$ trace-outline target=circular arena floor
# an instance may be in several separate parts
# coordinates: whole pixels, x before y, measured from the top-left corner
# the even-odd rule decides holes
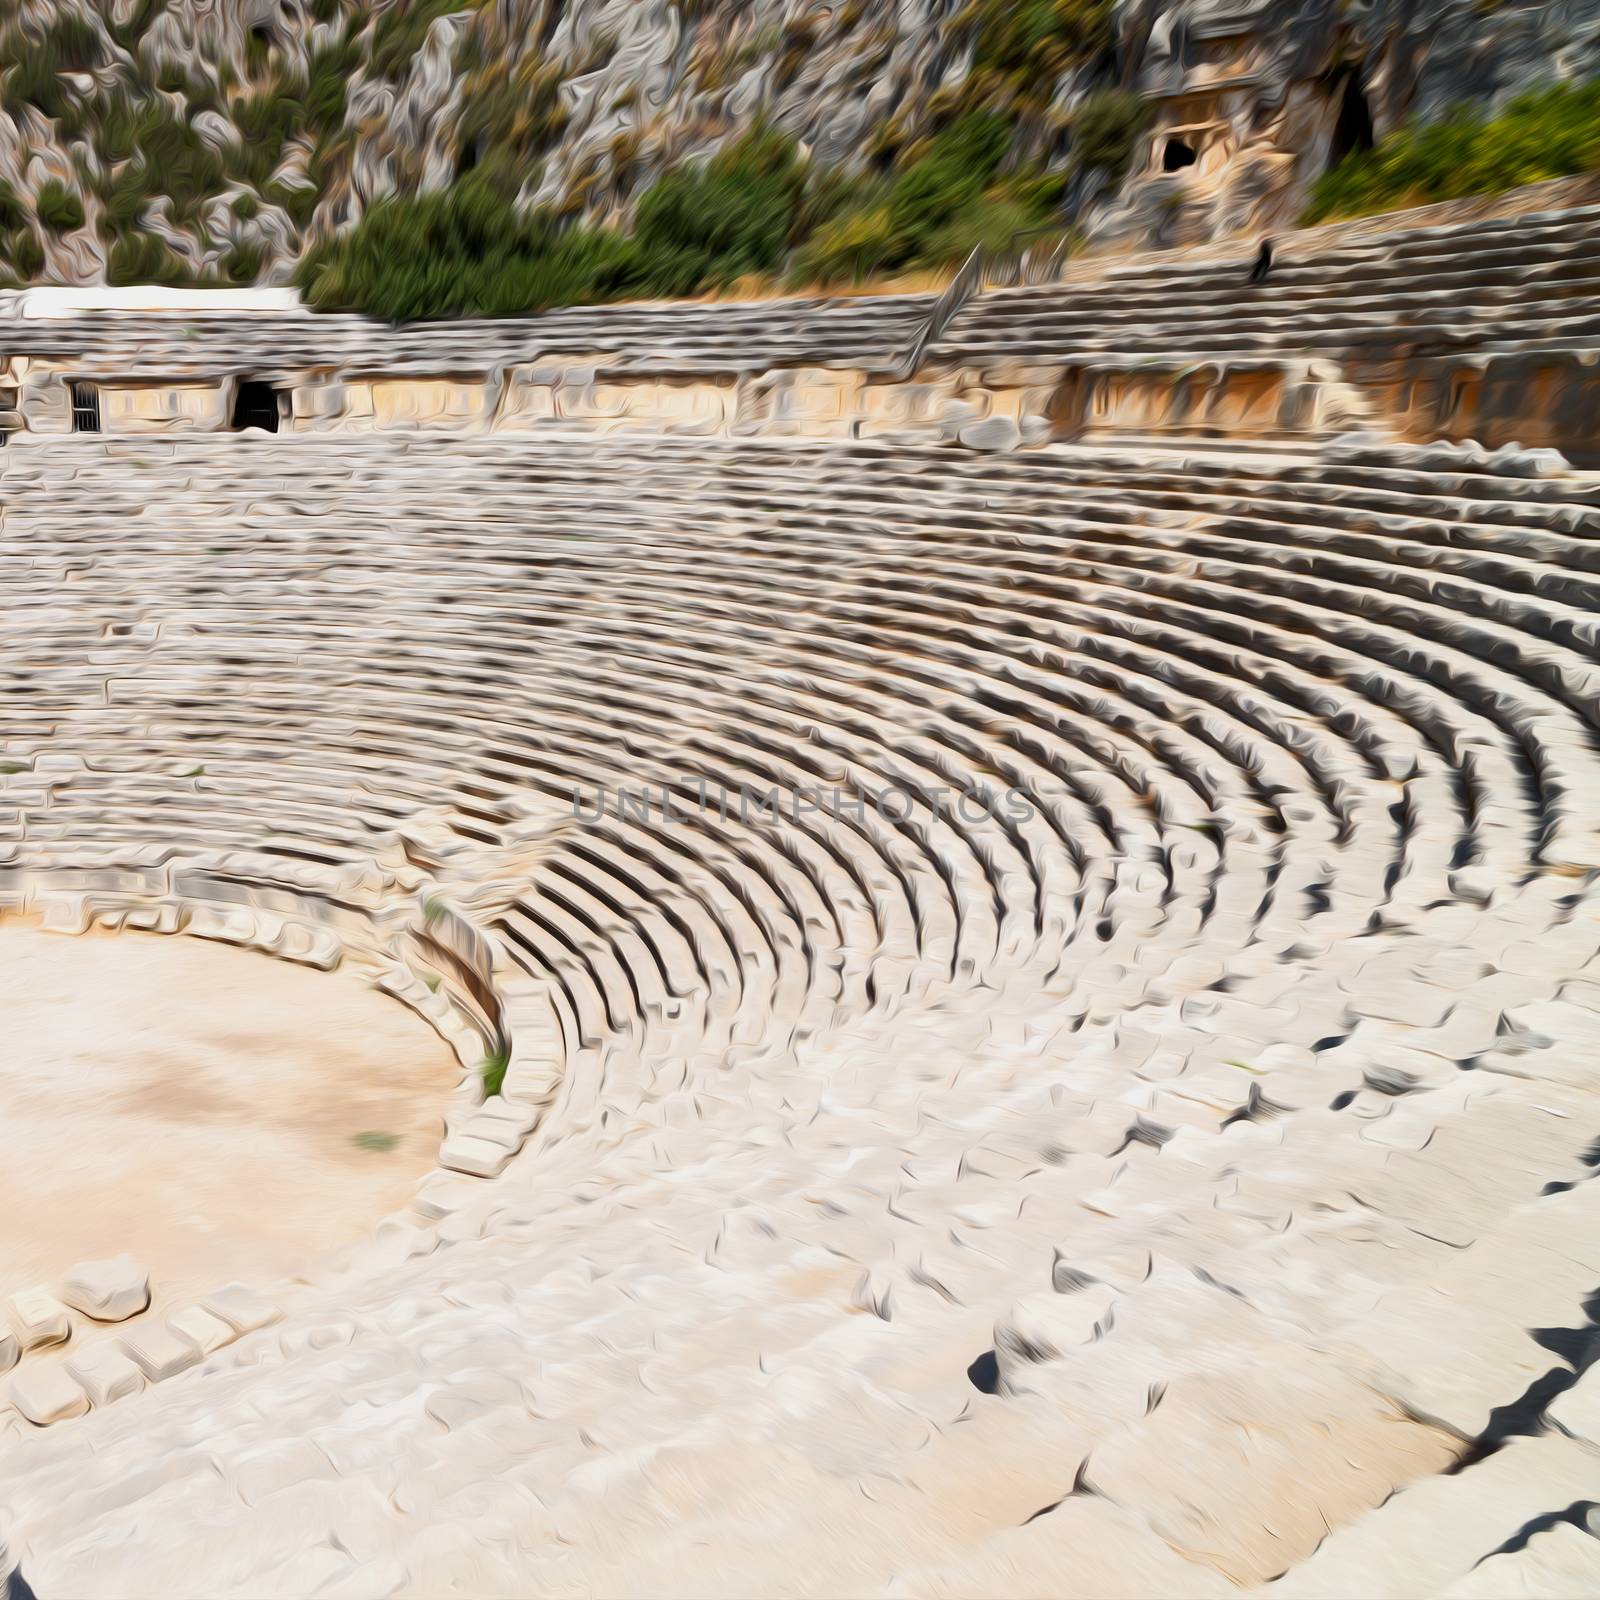
[[[444,1101],[460,1073],[449,1051],[421,1018],[347,975],[319,973],[255,953],[190,939],[134,933],[65,937],[17,922],[0,922],[0,971],[4,972],[6,1045],[0,1054],[0,1280],[6,1292],[56,1280],[79,1261],[129,1253],[149,1269],[157,1302],[234,1279],[277,1279],[369,1233],[378,1217],[404,1206],[436,1155]]]

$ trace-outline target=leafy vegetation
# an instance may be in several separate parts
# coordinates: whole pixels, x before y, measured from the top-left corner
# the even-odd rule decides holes
[[[1060,80],[1074,68],[1108,56],[1115,44],[1114,0],[971,0],[956,22],[971,26],[974,32],[973,69],[961,91],[964,108],[1019,112],[1036,117],[1044,114]]]
[[[1148,123],[1149,111],[1147,104],[1137,94],[1117,89],[1106,89],[1087,95],[1074,112],[1070,124],[1072,170],[1077,171],[1100,170],[1114,183],[1125,175],[1138,140]]]
[[[390,4],[378,14],[372,46],[372,66],[377,75],[393,80],[401,76],[411,60],[422,47],[433,24],[442,17],[471,10],[475,0],[391,0]]]
[[[491,1052],[484,1057],[479,1066],[479,1072],[485,1098],[492,1098],[502,1093],[510,1059],[509,1051],[503,1048]]]
[[[795,252],[790,281],[832,283],[873,275],[935,268],[963,258],[977,245],[1000,251],[1049,230],[1066,179],[1034,167],[1001,172],[1013,139],[1010,123],[995,113],[973,112],[958,118],[884,179],[859,185],[856,192],[825,219]]]
[[[831,169],[809,170],[792,139],[760,126],[709,159],[670,168],[640,199],[631,232],[567,222],[551,210],[518,211],[503,170],[493,161],[473,167],[448,190],[425,196],[388,199],[371,208],[354,228],[319,247],[303,261],[298,280],[310,305],[355,310],[394,321],[457,315],[500,315],[623,298],[688,296],[750,277],[833,282],[879,273],[938,266],[963,257],[979,242],[999,249],[1049,228],[1066,179],[1037,169],[1002,171],[1013,139],[1010,124],[997,115],[974,113],[958,118],[888,176],[854,177]]]
[[[40,223],[51,232],[58,235],[81,228],[85,220],[84,207],[79,196],[56,179],[49,179],[41,187],[37,195],[36,208]]]
[[[1497,116],[1487,117],[1464,106],[1432,124],[1406,126],[1367,151],[1352,153],[1318,181],[1303,220],[1308,222],[1380,212],[1407,206],[1495,193],[1520,185],[1600,169],[1600,79],[1580,84],[1561,83],[1519,96]]]
[[[689,295],[747,280],[813,282],[944,266],[982,242],[1001,248],[1055,226],[1064,180],[1046,169],[1068,131],[1046,112],[1064,75],[1109,55],[1114,0],[969,0],[952,26],[973,49],[973,72],[941,101],[884,126],[865,171],[809,163],[792,139],[760,126],[711,157],[682,160],[638,190],[651,150],[646,128],[634,121],[573,175],[553,207],[530,211],[522,202],[568,122],[562,83],[598,69],[617,47],[605,32],[559,60],[508,35],[502,11],[479,0],[309,0],[302,13],[320,24],[309,60],[288,45],[293,19],[252,23],[239,60],[174,59],[144,42],[171,0],[60,0],[44,27],[0,3],[0,92],[52,120],[57,138],[82,143],[74,154],[83,183],[45,188],[30,207],[0,193],[0,251],[14,276],[41,267],[47,237],[81,227],[90,214],[104,241],[111,282],[257,282],[283,234],[274,207],[303,235],[348,162],[358,131],[345,126],[348,86],[358,73],[399,82],[440,17],[464,17],[454,65],[461,77],[454,184],[423,196],[410,152],[396,156],[400,193],[367,209],[356,227],[304,255],[298,276],[310,302],[393,318],[521,312],[578,301]],[[729,47],[742,60],[766,57],[778,83],[802,74],[830,23],[806,13]],[[1110,104],[1070,129],[1072,150],[1114,150],[1127,120]],[[626,230],[585,220],[616,199],[636,202]],[[837,21],[845,32],[863,22],[862,6],[846,5]],[[703,14],[698,0],[682,0],[686,28]],[[639,105],[625,88],[613,106]]]

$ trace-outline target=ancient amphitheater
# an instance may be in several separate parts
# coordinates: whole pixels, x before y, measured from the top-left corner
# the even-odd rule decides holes
[[[63,950],[181,933],[364,979],[433,1025],[457,1065],[420,1122],[442,1140],[402,1198],[353,1197],[348,1238],[298,1272],[170,1281],[128,1263],[17,1281],[0,1436],[0,1538],[38,1595],[1592,1595],[1600,1577],[1600,480],[1590,465],[1600,338],[1600,212],[1535,195],[1489,219],[1411,217],[1281,241],[1279,270],[1246,289],[1238,251],[1079,266],[1063,282],[922,299],[562,313],[546,322],[400,333],[305,318],[78,317],[5,323],[15,434],[0,459],[1,939],[64,931]],[[55,1075],[59,1119],[106,1109],[126,1047],[111,1015],[92,1077]],[[269,393],[277,434],[228,431],[244,380]],[[105,1255],[137,1209],[101,1194]],[[262,1127],[293,1113],[260,1081]]]

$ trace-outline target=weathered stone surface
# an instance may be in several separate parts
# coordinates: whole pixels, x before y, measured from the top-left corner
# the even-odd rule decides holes
[[[203,1301],[204,1310],[228,1325],[236,1335],[242,1335],[270,1325],[280,1319],[281,1313],[270,1300],[241,1284],[234,1283],[212,1292]]]
[[[37,1288],[13,1293],[8,1303],[8,1315],[20,1349],[24,1352],[65,1341],[70,1337],[71,1325],[66,1307],[45,1289]]]
[[[139,1391],[145,1383],[143,1372],[116,1343],[107,1340],[76,1350],[65,1358],[65,1365],[72,1378],[79,1384],[96,1408]]]
[[[150,1303],[149,1273],[129,1256],[123,1256],[81,1263],[72,1269],[59,1285],[59,1295],[66,1305],[98,1321],[115,1322],[124,1320],[144,1310]]]
[[[189,1341],[204,1355],[208,1355],[234,1339],[237,1335],[230,1323],[201,1306],[192,1306],[174,1313],[167,1319],[170,1329],[181,1339]]]
[[[1600,1367],[1590,1367],[1574,1385],[1556,1398],[1548,1408],[1547,1418],[1567,1434],[1600,1447]]]
[[[549,437],[356,437],[24,442],[4,456],[0,685],[9,682],[0,891],[89,929],[170,904],[175,928],[343,958],[454,1031],[465,1081],[438,1120],[525,1130],[473,1101],[485,1044],[512,1038],[534,1120],[522,1153],[492,1180],[440,1170],[360,1247],[282,1282],[191,1295],[206,1317],[138,1317],[118,1331],[141,1373],[195,1372],[46,1434],[5,1413],[0,1502],[38,1593],[209,1592],[623,1593],[654,1592],[1213,1594],[1278,1579],[1278,1592],[1438,1594],[1593,1499],[1594,1462],[1567,1356],[1582,1351],[1600,1266],[1594,1164],[1595,864],[1595,483],[1415,455],[1073,443],[1024,456],[847,440]],[[903,816],[822,804],[776,820],[695,793],[711,776],[732,786],[904,788]],[[614,791],[647,775],[689,813],[575,818],[564,785]],[[968,786],[1026,797],[1016,816],[952,802]],[[283,1320],[200,1364],[200,1351],[278,1307]]]
[[[36,1426],[44,1426],[82,1414],[89,1409],[89,1399],[84,1390],[58,1358],[30,1362],[11,1376],[7,1383],[8,1397],[19,1413]]]
[[[119,1336],[118,1342],[121,1348],[151,1382],[158,1382],[185,1370],[199,1361],[202,1353],[194,1341],[179,1334],[163,1323],[152,1319],[136,1324]]]

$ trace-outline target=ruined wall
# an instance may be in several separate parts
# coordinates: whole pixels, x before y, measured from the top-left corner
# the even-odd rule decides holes
[[[231,386],[219,384],[136,384],[98,386],[102,431],[114,434],[143,434],[218,430],[228,425],[231,408]]]

